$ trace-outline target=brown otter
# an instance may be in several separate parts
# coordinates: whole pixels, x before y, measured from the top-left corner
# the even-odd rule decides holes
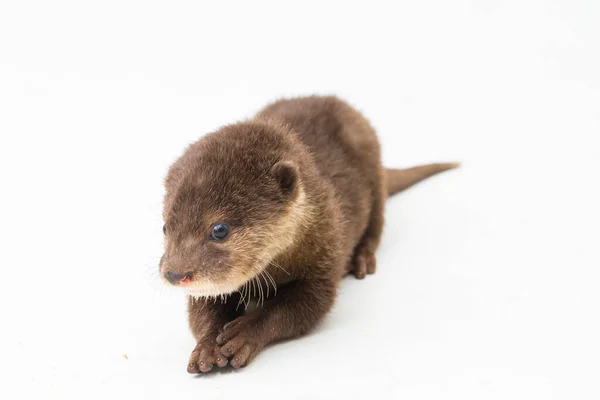
[[[376,271],[375,253],[382,231],[386,198],[432,175],[459,166],[453,163],[432,164],[403,170],[383,168],[380,158],[380,147],[374,130],[362,115],[337,97],[313,97],[279,100],[268,106],[251,120],[226,126],[192,144],[170,169],[166,181],[164,212],[165,252],[160,263],[160,273],[169,282],[188,291],[189,323],[197,343],[188,363],[188,373],[208,372],[216,365],[222,368],[229,362],[235,369],[247,365],[267,344],[304,334],[316,325],[333,305],[337,286],[343,276],[352,272],[359,280]],[[256,309],[248,313],[247,307],[251,299],[259,301]]]

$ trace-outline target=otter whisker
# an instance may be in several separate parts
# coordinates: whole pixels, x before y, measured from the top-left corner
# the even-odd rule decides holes
[[[270,290],[269,284],[265,275],[264,274],[264,269],[260,274],[264,280],[266,284],[266,296],[268,299],[269,295],[269,288]]]
[[[291,276],[291,274],[280,265],[272,261],[269,262],[269,263],[274,266],[280,269],[284,272],[289,276]]]
[[[257,280],[258,289],[259,293],[259,302],[260,304],[262,300],[262,305],[260,306],[264,305],[264,294],[261,282],[259,276],[255,276],[257,277],[253,278]]]
[[[238,291],[240,294],[240,298],[236,307],[236,312],[238,309],[240,304],[244,301],[245,297],[245,291],[244,293],[245,283]]]
[[[251,299],[250,298],[251,293],[250,292],[250,281],[246,282],[247,290],[246,288],[247,294],[246,300],[247,298],[247,300],[245,304],[245,309],[247,310],[248,307]]]
[[[248,282],[245,282],[241,289],[241,297],[240,301],[244,304],[244,308],[247,309],[249,300],[249,286]]]
[[[268,271],[268,270],[265,269],[264,272],[265,272],[267,276],[270,280],[273,286],[274,290],[274,295],[276,295],[277,291],[277,287],[276,283],[274,279]]]
[[[252,280],[253,284],[255,287],[258,294],[257,305],[257,307],[260,303],[260,297],[261,299],[260,293],[260,289],[257,284],[256,281],[256,277],[253,277]]]
[[[246,295],[247,297],[246,288],[246,284],[245,282],[241,289],[240,294],[241,294],[240,303],[241,301],[244,305],[245,308],[246,300]]]

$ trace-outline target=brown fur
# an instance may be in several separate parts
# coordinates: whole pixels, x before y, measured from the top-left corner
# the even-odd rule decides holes
[[[379,143],[372,126],[355,110],[336,97],[314,97],[278,101],[266,107],[252,120],[226,126],[192,144],[170,169],[167,179],[163,214],[166,231],[165,252],[160,264],[161,273],[188,277],[190,327],[197,341],[188,366],[190,373],[205,372],[228,363],[237,368],[245,365],[270,343],[302,335],[314,327],[333,306],[338,281],[349,272],[360,278],[375,272],[375,252],[382,234],[385,199],[390,195],[406,188],[431,175],[458,166],[454,164],[439,164],[404,170],[385,170],[381,164]],[[211,225],[226,222],[233,231],[224,242],[208,241]],[[259,302],[255,311],[245,312],[251,298]]]

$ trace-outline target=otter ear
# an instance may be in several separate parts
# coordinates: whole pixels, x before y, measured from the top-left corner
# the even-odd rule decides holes
[[[281,161],[272,166],[270,173],[275,179],[278,183],[283,193],[289,196],[294,196],[297,190],[298,182],[299,179],[297,167],[293,163],[286,161]]]

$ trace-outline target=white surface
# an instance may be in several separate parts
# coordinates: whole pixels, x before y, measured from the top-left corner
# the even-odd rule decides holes
[[[293,8],[283,3],[157,2],[115,0],[102,2],[62,1],[7,1],[0,3],[0,97],[1,263],[0,398],[145,398],[186,399],[291,398],[597,399],[600,347],[599,179],[600,165],[600,13],[598,1],[451,1],[340,3],[303,2]],[[314,335],[268,349],[245,370],[194,378],[184,371],[193,341],[187,329],[184,300],[180,292],[162,286],[155,274],[162,243],[161,223],[162,177],[186,144],[221,125],[248,116],[280,95],[335,93],[362,109],[380,133],[386,164],[397,167],[432,161],[463,161],[463,169],[433,179],[389,201],[384,239],[378,254],[378,274],[363,281],[344,280],[335,309]]]

